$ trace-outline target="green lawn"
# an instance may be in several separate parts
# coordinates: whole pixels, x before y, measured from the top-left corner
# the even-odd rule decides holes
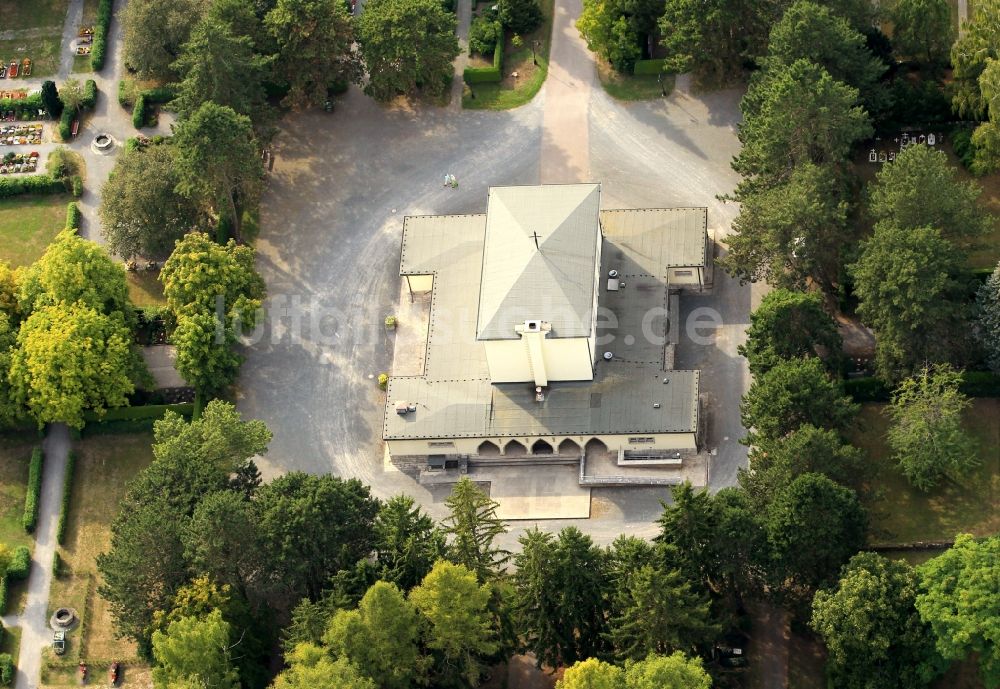
[[[968,428],[980,443],[981,466],[958,484],[946,479],[928,494],[911,487],[892,459],[884,438],[888,423],[882,412],[883,404],[864,404],[859,416],[859,430],[855,432],[852,442],[866,450],[872,465],[867,501],[871,519],[870,543],[896,543],[933,540],[950,540],[960,531],[984,535],[1000,531],[1000,399],[976,399],[966,418]]]
[[[85,620],[86,638],[81,640],[79,629],[70,635],[68,654],[75,659],[81,652],[84,658],[134,660],[136,656],[135,645],[126,640],[115,638],[113,621],[107,603],[96,593],[97,583],[96,557],[107,548],[110,537],[110,526],[118,512],[127,482],[152,461],[152,433],[103,435],[75,441],[74,446],[78,454],[64,546],[58,549],[67,573],[53,582],[49,602],[50,609],[65,605],[87,611]]]
[[[617,100],[626,101],[635,101],[650,100],[669,95],[674,86],[675,79],[674,75],[663,74],[662,85],[657,75],[624,75],[617,72],[605,61],[598,59],[598,73],[601,84],[607,93]]]
[[[69,0],[40,0],[29,2],[18,0],[0,0],[0,28],[5,32],[15,32],[14,36],[0,41],[0,57],[6,65],[14,58],[19,62],[26,57],[32,60],[32,77],[50,75],[56,73],[58,69],[62,32]],[[17,80],[3,83],[6,88],[16,86]]]
[[[32,546],[33,540],[24,530],[21,523],[27,484],[29,459],[33,448],[41,442],[38,438],[30,434],[0,434],[0,542],[12,548],[22,545]]]
[[[58,194],[42,196],[26,196],[0,200],[0,261],[6,261],[13,267],[31,264],[38,259],[55,236],[65,226],[67,203],[73,198],[67,195]]]
[[[540,0],[544,20],[541,26],[533,32],[522,37],[523,41],[521,48],[515,48],[511,42],[512,36],[508,36],[504,51],[503,79],[500,83],[465,86],[462,102],[463,108],[472,109],[505,110],[515,108],[530,102],[540,89],[547,76],[552,33],[554,0]],[[538,46],[534,62],[532,47],[537,40]]]
[[[135,306],[166,306],[162,283],[159,280],[159,271],[149,271],[140,270],[126,273],[130,299]]]

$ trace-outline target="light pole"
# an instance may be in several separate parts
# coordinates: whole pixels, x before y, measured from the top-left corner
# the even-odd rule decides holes
[[[658,82],[660,86],[661,92],[661,94],[664,98],[666,95],[665,88],[663,84],[663,75],[661,71],[659,74],[658,72]]]

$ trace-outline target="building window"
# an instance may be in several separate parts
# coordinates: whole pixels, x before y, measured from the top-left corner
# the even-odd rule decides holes
[[[675,270],[675,276],[679,277],[684,276],[689,277],[693,275],[693,271],[691,270]]]
[[[454,442],[450,441],[435,441],[428,443],[429,447],[434,448],[447,448],[454,447]]]
[[[632,437],[627,441],[631,444],[649,444],[654,443],[654,437]]]

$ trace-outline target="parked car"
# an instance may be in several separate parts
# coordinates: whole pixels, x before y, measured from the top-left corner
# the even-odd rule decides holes
[[[55,631],[53,635],[53,650],[56,655],[64,655],[66,647],[65,636],[65,631]]]

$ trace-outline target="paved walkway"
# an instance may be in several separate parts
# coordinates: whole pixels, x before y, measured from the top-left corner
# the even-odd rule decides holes
[[[52,578],[53,555],[57,546],[56,535],[66,465],[70,448],[69,430],[64,424],[51,425],[43,444],[45,455],[43,470],[38,523],[35,535],[36,541],[27,587],[27,599],[23,612],[15,618],[4,618],[4,624],[21,627],[20,653],[17,663],[17,673],[13,689],[37,689],[40,675],[42,650],[51,643],[51,630],[48,624],[48,610],[49,594]]]
[[[449,109],[453,111],[462,111],[462,97],[464,89],[464,70],[468,63],[468,37],[472,15],[472,3],[476,0],[456,0],[457,30],[460,52],[454,63],[455,75],[452,85],[451,99],[449,103]]]
[[[540,165],[540,180],[541,184],[585,182],[594,181],[591,177],[589,131],[591,92],[597,78],[593,56],[574,24],[582,10],[581,0],[556,0],[549,70],[544,89],[544,103]]]

